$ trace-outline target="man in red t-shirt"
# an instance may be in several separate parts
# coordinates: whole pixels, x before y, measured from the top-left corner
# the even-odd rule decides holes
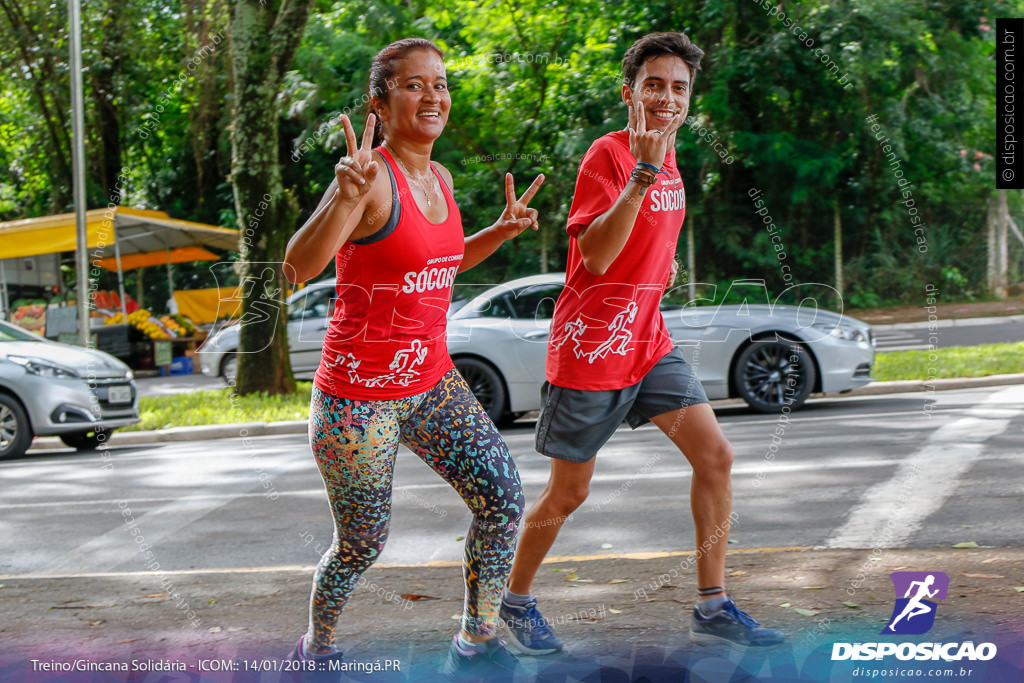
[[[612,132],[595,141],[581,162],[567,227],[570,238],[566,286],[555,307],[547,356],[544,401],[537,427],[537,450],[553,459],[549,484],[527,514],[502,605],[501,617],[512,634],[509,645],[524,654],[547,654],[563,647],[542,616],[530,592],[533,579],[565,519],[586,500],[597,452],[625,419],[634,428],[649,421],[663,430],[693,466],[691,502],[696,532],[698,595],[692,618],[692,640],[761,649],[784,641],[782,632],[763,627],[729,600],[724,587],[725,552],[732,515],[730,473],[734,452],[720,428],[694,370],[673,345],[660,310],[660,300],[674,273],[674,255],[685,212],[685,195],[674,152],[675,134],[686,118],[694,76],[704,53],[682,33],[655,33],[639,39],[624,55],[622,97],[629,110],[628,130]]]

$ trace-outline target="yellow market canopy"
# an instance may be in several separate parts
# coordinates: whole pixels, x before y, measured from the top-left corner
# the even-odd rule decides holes
[[[169,297],[174,297],[171,264],[199,260],[216,260],[217,256],[202,247],[211,247],[228,250],[238,250],[238,231],[189,221],[173,219],[166,212],[122,207],[86,211],[86,245],[88,261],[117,272],[122,312],[126,319],[123,271],[150,265],[165,264],[168,270]],[[77,250],[77,237],[75,213],[64,214],[11,221],[0,223],[0,272],[3,259],[26,257]],[[6,283],[0,278],[1,309],[6,309]]]
[[[121,257],[121,270],[126,271],[143,267],[164,265],[168,263],[182,263],[200,261],[210,261],[220,259],[217,255],[201,247],[183,247],[165,252],[164,251],[125,255]],[[117,271],[118,266],[116,257],[110,257],[94,261],[100,266],[110,271]]]
[[[113,257],[115,239],[123,261],[129,255],[160,253],[161,259],[152,263],[167,263],[167,251],[188,247],[211,247],[229,250],[238,250],[238,231],[189,221],[173,219],[166,212],[116,207],[112,209],[95,209],[86,212],[87,228],[87,245],[90,262]],[[0,259],[24,257],[57,252],[76,251],[75,214],[69,213],[0,223]]]

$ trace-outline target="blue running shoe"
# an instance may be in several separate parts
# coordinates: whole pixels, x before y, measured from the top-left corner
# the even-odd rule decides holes
[[[285,657],[286,665],[285,680],[309,683],[335,683],[341,679],[342,666],[344,661],[342,652],[338,651],[325,655],[310,657],[305,653],[304,642],[306,637],[304,634],[300,639],[294,650]]]
[[[692,641],[705,644],[727,644],[735,648],[745,650],[749,648],[769,648],[781,644],[786,638],[781,631],[764,627],[757,621],[738,608],[731,599],[723,603],[722,609],[706,617],[695,605],[690,635]]]
[[[529,655],[541,655],[553,653],[562,650],[563,642],[554,634],[544,618],[536,607],[537,603],[536,599],[531,599],[526,605],[513,605],[502,599],[499,615],[500,620],[512,635],[508,640],[509,647],[519,653]]]
[[[521,670],[514,655],[507,650],[497,637],[485,642],[486,650],[470,654],[463,651],[458,644],[456,635],[453,639],[446,658],[439,671],[446,681],[457,682],[479,681],[494,682],[512,681]]]

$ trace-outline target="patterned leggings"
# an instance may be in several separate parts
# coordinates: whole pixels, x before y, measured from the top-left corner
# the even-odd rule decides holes
[[[333,544],[321,559],[314,576],[306,645],[314,652],[327,652],[333,647],[334,629],[344,606],[364,571],[376,561],[387,540],[390,517],[394,464],[400,442],[408,447],[458,492],[474,515],[466,541],[463,562],[466,591],[462,627],[471,634],[494,635],[503,586],[511,565],[518,526],[525,505],[519,475],[506,444],[458,372],[453,368],[430,390],[405,399],[364,401],[333,397],[313,387],[310,410],[309,433],[312,450],[325,483],[335,522]]]

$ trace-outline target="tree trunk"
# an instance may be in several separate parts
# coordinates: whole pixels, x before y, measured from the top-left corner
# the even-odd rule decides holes
[[[59,213],[71,206],[71,191],[72,187],[70,123],[65,113],[70,111],[70,104],[60,95],[69,91],[69,83],[66,76],[58,78],[51,51],[38,49],[43,42],[50,39],[34,30],[36,19],[27,16],[17,2],[0,0],[0,7],[11,26],[13,35],[5,38],[16,43],[23,66],[32,81],[32,91],[46,126],[51,147],[48,155],[53,175],[51,185],[51,208]]]
[[[144,299],[144,273],[146,269],[145,267],[141,267],[136,270],[137,286],[137,292],[136,301],[140,308],[145,308]]]
[[[107,6],[104,22],[104,40],[101,47],[101,58],[97,64],[93,66],[93,93],[99,126],[99,134],[102,145],[102,153],[99,160],[99,176],[104,191],[103,196],[109,203],[116,200],[110,195],[117,182],[117,177],[122,172],[121,151],[120,118],[117,103],[117,94],[115,84],[115,76],[122,70],[123,38],[120,16],[122,5],[116,0],[111,0]],[[116,198],[117,203],[121,203],[120,193]]]
[[[997,190],[998,202],[996,233],[996,263],[997,277],[995,293],[1000,298],[1008,298],[1008,228],[1009,216],[1006,190]]]
[[[990,293],[995,293],[998,285],[998,271],[996,255],[997,249],[997,230],[996,226],[997,218],[997,200],[995,196],[991,196],[988,201],[987,224],[987,255],[986,286]]]
[[[837,200],[833,202],[834,212],[834,264],[836,288],[839,298],[839,302],[840,306],[843,302],[844,288],[842,239],[842,230],[840,210]]]
[[[539,231],[540,247],[540,251],[539,264],[540,272],[545,274],[549,272],[548,259],[548,231]]]
[[[286,285],[280,265],[298,214],[295,200],[283,189],[279,155],[277,98],[288,66],[302,37],[312,0],[283,0],[279,3],[262,4],[256,0],[230,0],[230,42],[234,81],[234,111],[232,133],[232,181],[238,225],[241,232],[241,288],[242,304],[237,378],[235,392],[242,395],[262,391],[272,394],[292,393],[296,388],[289,361],[285,308],[283,294]]]
[[[687,278],[689,301],[694,301],[696,298],[696,281],[695,266],[696,262],[695,253],[695,242],[694,219],[690,218],[687,222]]]
[[[227,58],[220,50],[206,58],[205,68],[194,72],[195,96],[189,111],[189,136],[195,168],[195,185],[199,220],[214,223],[218,221],[217,199],[219,185],[224,174],[221,168],[221,140],[230,133],[223,128],[223,116],[231,101],[225,88],[230,87],[230,70]],[[216,27],[221,25],[221,5],[210,0],[188,0],[185,6],[188,27],[196,47],[211,44]],[[218,7],[216,12],[209,11],[212,6]]]

